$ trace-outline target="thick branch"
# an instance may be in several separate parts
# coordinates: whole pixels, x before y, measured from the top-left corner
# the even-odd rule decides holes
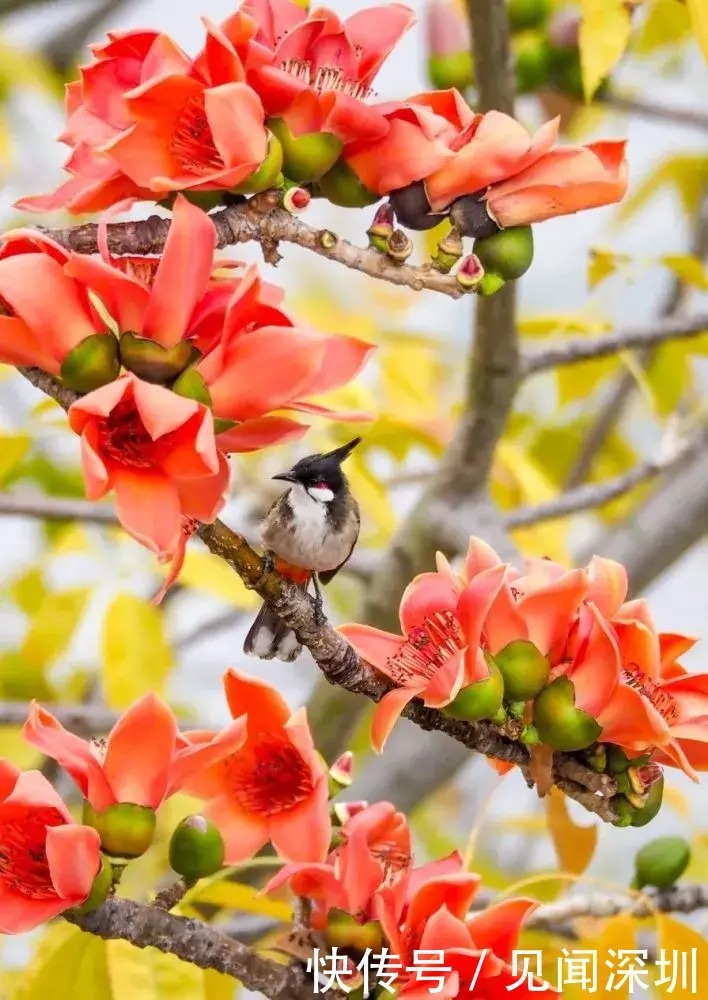
[[[248,990],[262,993],[271,1000],[311,1000],[313,985],[302,966],[296,964],[285,966],[259,955],[241,943],[200,921],[173,915],[160,908],[113,897],[93,913],[86,915],[67,914],[67,919],[84,930],[106,940],[124,940],[139,948],[153,947],[164,953],[173,955],[200,968],[218,971],[239,980]]]
[[[507,516],[506,523],[512,529],[599,507],[628,492],[637,486],[657,476],[677,468],[691,458],[703,453],[707,444],[705,431],[701,431],[690,441],[666,456],[641,463],[623,474],[603,482],[584,485],[568,491],[545,503],[516,509]]]
[[[120,524],[111,506],[102,506],[86,500],[41,496],[43,495],[0,494],[0,515],[32,517],[54,522],[79,521],[86,523],[116,525]]]
[[[318,230],[278,206],[274,193],[266,193],[223,209],[210,216],[216,228],[219,248],[246,242],[260,242],[266,261],[276,264],[280,258],[277,248],[281,241],[295,244],[326,258],[370,276],[419,291],[427,289],[458,298],[466,294],[454,276],[442,275],[428,266],[397,265],[386,255],[372,249],[363,249],[327,230]],[[152,254],[162,250],[170,225],[170,219],[153,216],[145,220],[111,224],[108,229],[109,250],[117,254]],[[94,253],[97,249],[97,225],[86,224],[72,228],[48,230],[48,235],[64,246],[82,253]]]
[[[527,376],[559,366],[616,354],[625,350],[650,347],[669,341],[692,338],[708,331],[708,313],[699,313],[693,316],[666,318],[650,326],[632,327],[596,337],[570,337],[554,340],[541,349],[525,352],[522,364],[522,375]]]

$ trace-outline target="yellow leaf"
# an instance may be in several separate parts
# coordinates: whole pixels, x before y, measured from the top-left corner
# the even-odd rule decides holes
[[[633,43],[633,52],[642,55],[648,55],[659,49],[685,41],[690,35],[690,23],[686,6],[673,0],[651,0],[646,6],[648,10],[637,36]]]
[[[13,1000],[45,1000],[49,995],[54,1000],[92,1000],[99,997],[103,1000],[114,1000],[115,995],[112,991],[107,968],[105,942],[65,923],[56,923],[50,927],[41,941],[39,949],[24,972]]]
[[[668,342],[654,352],[650,363],[644,371],[644,385],[648,388],[656,413],[661,417],[666,417],[675,412],[693,382],[693,369],[686,344],[678,342]]]
[[[33,615],[38,611],[47,592],[45,587],[42,573],[39,568],[34,567],[21,574],[12,581],[9,588],[10,594],[17,605],[25,614]]]
[[[611,972],[618,969],[619,963],[617,956],[620,951],[633,951],[637,949],[637,923],[630,915],[621,914],[610,919],[605,923],[597,943],[598,963],[599,968],[602,972],[599,978],[600,984],[608,986]],[[615,977],[612,990],[605,989],[606,994],[624,1000],[637,993],[631,993],[631,977],[625,983],[621,974]],[[637,967],[639,963],[632,963]],[[647,977],[642,977],[645,982]]]
[[[699,258],[689,254],[668,255],[661,258],[661,262],[676,274],[679,279],[704,291],[708,290],[708,272]]]
[[[84,553],[93,551],[94,547],[84,527],[76,522],[59,527],[52,539],[51,546],[52,555],[58,556],[66,554],[80,552]]]
[[[83,611],[89,594],[89,588],[73,588],[47,593],[33,617],[27,634],[20,650],[20,655],[28,665],[37,668],[44,668],[56,660],[64,653],[70,642]]]
[[[674,989],[669,993],[670,982],[657,989],[657,996],[673,1000],[696,1000],[696,996],[704,993],[705,985],[708,981],[708,940],[694,929],[666,914],[661,913],[656,916],[657,947],[664,950],[664,955],[669,961],[676,952],[675,966],[679,974]],[[686,955],[686,975],[684,983],[682,973],[682,955]],[[671,978],[673,973],[670,967],[662,970],[664,978]]]
[[[432,229],[426,231],[423,235],[423,246],[425,257],[430,258],[436,256],[438,244],[450,231],[451,225],[448,219],[445,219]]]
[[[612,70],[624,52],[630,35],[631,25],[630,14],[623,0],[582,0],[582,8],[583,18],[580,30],[579,43],[584,94],[587,102],[591,101],[598,88]]]
[[[349,460],[347,474],[352,490],[358,501],[364,514],[362,521],[367,527],[365,542],[372,545],[383,544],[391,535],[395,527],[396,516],[386,487],[369,468],[362,453],[355,450]]]
[[[272,918],[281,922],[288,922],[292,917],[292,908],[290,904],[259,893],[259,888],[233,881],[220,874],[219,878],[193,890],[186,896],[180,905],[180,910],[193,917],[198,911],[194,908],[203,905],[215,906],[221,909],[243,913],[249,913]]]
[[[0,757],[10,760],[14,765],[22,770],[29,770],[39,766],[42,759],[42,754],[23,739],[21,727],[17,726],[1,725],[0,730]]]
[[[696,215],[708,181],[708,156],[692,153],[686,153],[669,157],[661,162],[639,183],[635,185],[631,195],[623,200],[617,211],[615,218],[617,225],[621,225],[631,218],[665,187],[671,187],[676,191],[685,214],[690,219]]]
[[[236,573],[222,560],[211,553],[188,548],[184,566],[180,574],[180,584],[190,587],[240,608],[248,609],[255,608],[259,603],[257,596],[246,588]]]
[[[690,16],[693,33],[701,49],[706,60],[708,61],[708,5],[705,0],[686,0],[687,5]]]
[[[158,609],[144,600],[129,594],[120,594],[109,608],[103,621],[102,636],[102,682],[107,703],[114,708],[125,708],[137,698],[149,691],[161,693],[173,663],[172,652],[164,632],[164,618]]]
[[[213,970],[204,970],[202,973],[203,980],[202,984],[203,988],[204,1000],[234,1000],[235,995],[234,980],[229,976],[217,972]]]
[[[132,996],[144,1000],[170,1000],[177,997],[197,1000],[204,995],[204,976],[202,970],[171,955],[167,955],[155,949],[137,949],[126,941],[115,940],[105,942],[107,968],[111,987],[110,997],[116,1000]]]
[[[2,485],[8,477],[27,454],[30,444],[30,438],[26,435],[20,435],[0,434],[0,485]]]
[[[664,789],[663,796],[663,802],[671,808],[684,819],[689,819],[692,810],[689,798],[686,794],[673,786],[666,785]]]
[[[594,289],[603,281],[615,273],[621,265],[631,260],[626,254],[619,254],[609,251],[592,248],[589,253],[589,257],[587,277],[589,289]]]
[[[558,859],[561,870],[580,875],[587,869],[591,862],[597,845],[598,832],[597,825],[587,826],[577,826],[570,816],[565,795],[554,787],[546,799],[546,807],[548,827]]]

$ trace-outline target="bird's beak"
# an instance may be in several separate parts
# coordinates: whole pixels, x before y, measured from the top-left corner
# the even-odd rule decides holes
[[[292,472],[286,472],[272,476],[272,480],[279,480],[292,483],[296,483],[297,481],[296,477],[294,476]]]

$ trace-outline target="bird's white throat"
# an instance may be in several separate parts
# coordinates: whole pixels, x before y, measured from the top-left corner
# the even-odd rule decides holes
[[[334,497],[333,491],[326,487],[309,487],[306,491],[309,496],[314,500],[320,503],[328,503],[332,501]]]

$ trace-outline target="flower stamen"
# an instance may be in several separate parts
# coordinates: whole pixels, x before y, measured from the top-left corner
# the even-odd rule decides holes
[[[662,716],[667,723],[672,723],[678,718],[679,710],[674,698],[657,684],[647,677],[643,670],[635,662],[623,666],[621,673],[622,683],[636,690],[649,701]]]
[[[223,169],[225,165],[222,157],[215,145],[206,113],[203,96],[193,96],[183,107],[170,142],[170,151],[185,171],[200,176],[206,176]]]
[[[425,618],[422,624],[411,629],[406,642],[388,661],[387,672],[398,685],[404,686],[412,680],[422,678],[430,680],[442,665],[463,647],[463,637],[459,624],[452,613],[446,610],[437,612]]]
[[[282,62],[281,67],[285,72],[308,85],[315,93],[320,94],[331,91],[344,93],[358,100],[366,101],[372,94],[372,89],[356,80],[346,77],[340,68],[332,67],[319,67],[314,73],[311,62],[293,57]]]

